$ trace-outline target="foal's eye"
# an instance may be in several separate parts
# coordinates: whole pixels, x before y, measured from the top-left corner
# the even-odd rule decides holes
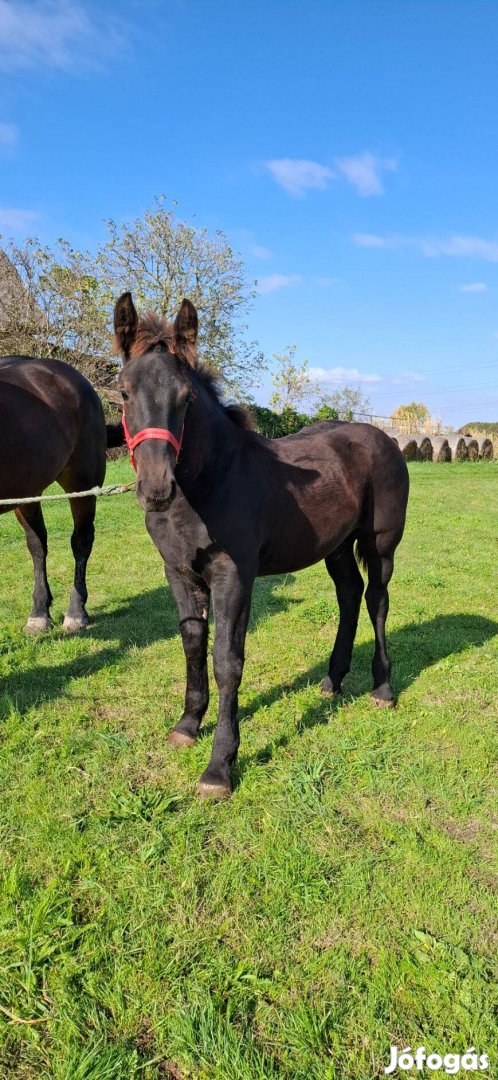
[[[129,395],[127,391],[121,388],[120,389],[120,394],[124,402],[129,400]]]

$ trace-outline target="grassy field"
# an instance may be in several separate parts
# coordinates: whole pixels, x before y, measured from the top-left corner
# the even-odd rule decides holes
[[[66,1080],[118,1080],[163,1078],[368,1080],[383,1075],[391,1044],[462,1054],[471,1046],[491,1055],[490,1075],[498,1076],[497,1001],[498,912],[496,730],[498,707],[498,465],[412,466],[409,518],[392,585],[389,638],[399,705],[395,712],[377,711],[369,700],[372,629],[363,611],[352,668],[341,702],[326,701],[318,693],[337,623],[337,608],[324,567],[257,583],[241,694],[242,740],[236,788],[231,801],[216,805],[197,802],[194,785],[209,757],[216,703],[214,692],[203,737],[193,751],[168,752],[163,739],[182,711],[184,665],[174,604],[163,583],[162,568],[132,495],[99,502],[97,538],[88,576],[93,627],[83,636],[67,639],[60,629],[33,641],[22,634],[31,594],[31,562],[13,514],[0,519],[2,541],[0,691],[1,723],[0,1077]],[[60,626],[71,578],[68,507],[59,503],[47,510],[54,619]],[[112,462],[107,479],[132,479],[128,461]]]

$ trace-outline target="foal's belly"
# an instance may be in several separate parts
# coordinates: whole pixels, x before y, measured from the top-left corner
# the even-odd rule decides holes
[[[332,553],[347,537],[351,533],[352,529],[348,527],[339,532],[332,540],[320,544],[297,546],[291,545],[283,547],[277,544],[268,544],[261,549],[259,563],[258,576],[265,576],[299,571],[320,561]]]
[[[259,576],[297,571],[313,564],[330,555],[356,528],[360,517],[358,504],[352,499],[336,499],[329,490],[318,490],[297,502],[288,491],[285,497],[269,516],[259,554]]]

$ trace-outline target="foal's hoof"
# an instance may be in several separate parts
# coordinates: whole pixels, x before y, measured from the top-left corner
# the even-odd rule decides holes
[[[66,614],[64,618],[63,627],[64,631],[69,634],[77,633],[83,630],[86,630],[90,621],[88,615],[74,617],[68,614]]]
[[[44,616],[30,616],[24,628],[25,633],[36,634],[51,630],[54,626],[52,619],[48,616],[42,615]]]
[[[371,694],[371,699],[375,704],[378,708],[393,709],[396,707],[396,700],[393,698],[389,698],[385,699],[377,696],[375,694]]]
[[[200,780],[196,789],[201,800],[210,799],[218,801],[230,797],[231,793],[231,789],[229,785],[219,784],[213,784],[201,781]]]
[[[166,740],[168,745],[176,749],[188,747],[193,747],[196,743],[196,739],[188,734],[178,731],[172,730]]]
[[[327,698],[332,699],[337,695],[333,688],[332,682],[329,676],[326,676],[323,680],[320,687],[320,691],[321,695]]]

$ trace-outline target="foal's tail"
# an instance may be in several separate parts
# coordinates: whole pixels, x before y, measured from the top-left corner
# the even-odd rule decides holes
[[[106,429],[107,449],[111,449],[121,447],[125,442],[124,430],[121,421],[114,424],[106,424]]]
[[[354,550],[357,563],[367,572],[368,567],[367,556],[366,542],[364,534],[360,534],[356,540]]]
[[[358,564],[370,574],[373,567],[378,560],[388,559],[392,562],[394,552],[402,537],[404,530],[409,489],[409,480],[407,466],[398,448],[385,433],[372,428],[376,438],[378,454],[365,488],[360,522],[355,536],[355,556]]]

